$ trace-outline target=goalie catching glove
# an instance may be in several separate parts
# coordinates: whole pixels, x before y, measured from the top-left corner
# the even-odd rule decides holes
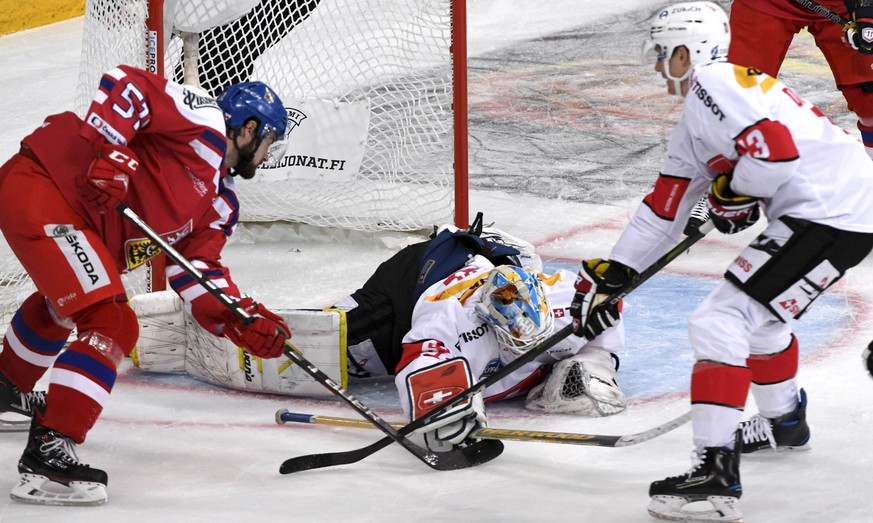
[[[97,209],[102,214],[117,207],[126,195],[130,179],[136,172],[139,165],[138,158],[132,150],[122,145],[104,144],[97,153],[80,185],[80,189],[83,200]]]
[[[409,394],[410,414],[412,420],[420,418],[447,401],[455,397],[474,384],[468,362],[460,357],[433,365],[416,371],[407,376],[407,389]],[[453,446],[462,444],[474,430],[488,426],[481,392],[476,394],[439,415],[431,422],[419,429],[419,433],[423,434],[427,448],[437,452],[443,452],[451,450]]]
[[[618,291],[627,284],[636,273],[634,270],[618,262],[598,259],[583,260],[575,284],[576,291],[570,309],[570,313],[573,318],[573,333],[590,341],[609,328],[617,325],[620,320],[620,302],[613,304],[604,303],[608,296]]]
[[[720,174],[712,181],[707,198],[707,204],[712,222],[716,229],[725,234],[733,234],[746,229],[756,223],[760,216],[760,207],[757,199],[752,197],[734,193],[730,186],[731,174]]]
[[[285,341],[291,337],[291,330],[282,318],[256,302],[249,297],[245,297],[238,302],[239,307],[252,317],[252,321],[246,325],[230,311],[226,311],[225,316],[226,321],[223,334],[236,345],[244,349],[251,355],[267,359],[280,357],[283,353]]]

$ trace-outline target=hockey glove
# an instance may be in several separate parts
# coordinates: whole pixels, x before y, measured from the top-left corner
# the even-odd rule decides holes
[[[605,260],[599,259],[583,260],[575,284],[576,292],[570,307],[570,313],[573,318],[573,332],[578,336],[592,340],[607,329],[616,325],[620,319],[620,302],[615,304],[606,304],[605,300],[612,294],[626,285],[635,274],[634,270],[618,262]]]
[[[109,144],[104,144],[91,164],[80,187],[82,198],[89,204],[98,209],[101,214],[118,206],[127,193],[130,177],[136,173],[139,162],[134,152],[125,146]]]
[[[226,321],[223,333],[228,339],[252,355],[267,359],[280,357],[283,353],[284,341],[291,338],[291,331],[283,319],[248,297],[245,297],[238,302],[239,306],[254,318],[248,325],[244,325],[238,318],[229,311],[226,312]]]
[[[869,55],[873,54],[873,7],[858,7],[852,14],[852,22],[845,25],[845,42],[854,49],[865,55]]]
[[[410,412],[412,419],[417,419],[473,385],[472,375],[466,360],[461,358],[455,358],[416,371],[407,376],[407,387],[410,398]],[[451,450],[453,446],[461,444],[474,430],[488,425],[481,393],[477,393],[470,398],[456,405],[437,417],[430,423],[422,427],[419,432],[423,434],[426,445],[433,451],[442,452]]]
[[[707,204],[711,219],[716,229],[725,234],[732,234],[742,231],[754,224],[760,218],[760,210],[758,200],[752,197],[734,193],[730,188],[731,176],[727,174],[720,174],[712,181],[707,198]]]

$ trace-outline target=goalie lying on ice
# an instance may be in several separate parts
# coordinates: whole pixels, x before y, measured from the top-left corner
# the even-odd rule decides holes
[[[432,240],[407,247],[382,264],[363,287],[327,311],[280,311],[295,332],[294,343],[316,365],[345,387],[348,379],[394,374],[404,412],[416,418],[451,396],[453,387],[465,388],[491,374],[572,320],[567,311],[575,291],[573,274],[564,270],[548,276],[541,273],[542,265],[530,244],[496,229],[461,231],[450,227],[441,229]],[[601,417],[623,411],[627,401],[616,381],[617,355],[625,340],[621,321],[592,340],[574,337],[567,338],[512,375],[485,390],[483,397],[451,410],[434,425],[427,426],[428,444],[435,448],[460,441],[486,417],[481,403],[526,395],[525,407],[536,411]],[[184,372],[213,383],[242,390],[310,396],[331,396],[330,392],[283,358],[264,361],[250,356],[231,344],[202,333],[171,294],[162,294],[137,296],[131,301],[141,321],[141,335],[135,358],[142,369],[164,372]]]

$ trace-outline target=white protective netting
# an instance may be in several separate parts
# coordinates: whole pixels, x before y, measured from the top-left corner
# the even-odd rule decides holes
[[[417,230],[453,220],[454,177],[452,56],[450,50],[452,26],[451,0],[261,0],[252,11],[226,24],[199,32],[197,83],[215,96],[227,84],[248,80],[262,80],[277,91],[292,114],[289,153],[282,163],[285,169],[262,169],[262,175],[250,182],[238,183],[243,221],[289,221],[360,230]],[[88,0],[77,106],[80,115],[86,110],[101,73],[119,62],[147,67],[143,45],[158,45],[145,28],[145,0]],[[187,31],[203,21],[222,18],[214,12],[226,2],[181,1],[164,15]],[[164,65],[167,76],[183,82],[182,39],[175,35],[168,43]],[[302,151],[294,148],[299,136],[316,126],[318,130]],[[360,135],[348,130],[349,121],[364,128]],[[342,173],[333,166],[351,167]],[[318,150],[336,154],[318,155]]]
[[[263,80],[279,93],[289,111],[290,147],[282,168],[265,169],[253,180],[237,183],[244,222],[283,221],[366,231],[389,230],[413,231],[452,221],[454,186],[452,35],[452,0],[163,0],[166,49],[163,60],[165,75],[177,81],[195,82],[215,96],[226,84],[248,80]],[[103,72],[121,63],[156,71],[155,62],[146,58],[164,47],[147,25],[150,7],[147,0],[87,0],[75,111],[83,117]],[[0,258],[0,330],[4,329],[18,305],[34,288],[7,247]],[[183,51],[197,56],[197,73],[183,75]],[[198,35],[198,48],[183,50],[180,30]],[[145,288],[142,275],[127,280],[137,292]],[[304,150],[295,150],[295,143],[306,141]],[[351,167],[340,173],[336,165]]]

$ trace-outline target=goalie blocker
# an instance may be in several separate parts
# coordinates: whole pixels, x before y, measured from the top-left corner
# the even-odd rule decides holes
[[[174,291],[163,291],[135,296],[129,301],[139,320],[140,336],[131,357],[135,365],[144,371],[166,373],[188,374],[204,381],[221,386],[244,391],[312,397],[333,397],[332,393],[285,356],[266,360],[250,355],[226,338],[213,336],[205,330],[187,313],[179,296]],[[291,326],[293,343],[309,360],[343,388],[347,388],[348,377],[346,365],[346,324],[344,311],[332,309],[327,311],[311,310],[297,310],[275,311]]]

